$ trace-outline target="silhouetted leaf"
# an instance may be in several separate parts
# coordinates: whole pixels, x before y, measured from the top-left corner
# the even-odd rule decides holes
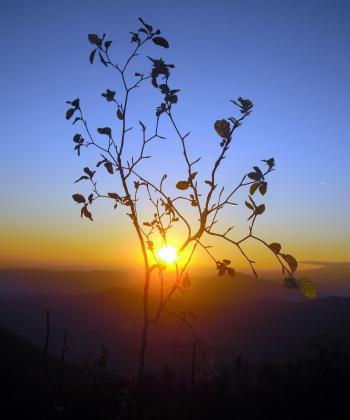
[[[298,279],[299,289],[307,298],[312,299],[316,297],[317,296],[317,292],[316,288],[312,282],[307,278],[300,278],[302,279]]]
[[[138,44],[139,45],[141,44],[141,40],[138,33],[133,32],[129,32],[133,35],[132,36],[131,42],[134,42]]]
[[[88,39],[90,43],[95,45],[100,46],[102,41],[101,40],[97,34],[88,34]]]
[[[93,194],[92,193],[88,196],[88,200],[90,204],[92,204],[93,198]]]
[[[109,192],[108,195],[109,197],[118,201],[122,200],[121,199],[121,198],[118,194],[113,192]]]
[[[176,95],[167,95],[165,98],[166,101],[171,103],[173,104],[177,103],[178,99],[178,96]]]
[[[256,215],[260,215],[264,213],[265,209],[265,206],[266,205],[262,204],[260,205],[256,208],[254,212]]]
[[[228,139],[230,136],[230,126],[229,122],[224,119],[220,120],[217,120],[214,125],[214,127],[219,136],[223,138]]]
[[[143,225],[150,227],[152,227],[152,224],[148,222],[143,222]]]
[[[158,84],[156,78],[154,77],[152,77],[151,81],[152,85],[156,88],[158,88]]]
[[[93,176],[94,176],[95,172],[96,171],[91,171],[88,167],[86,167],[83,169],[86,174],[90,177],[91,180]]]
[[[66,119],[68,120],[72,117],[76,110],[76,108],[69,108],[66,113]]]
[[[276,254],[280,252],[281,248],[281,245],[278,243],[271,243],[270,245],[269,243],[269,247],[275,254],[276,252]]]
[[[124,114],[120,108],[118,108],[117,112],[117,116],[119,120],[124,120]]]
[[[265,195],[265,194],[267,191],[267,184],[266,182],[262,182],[259,187],[259,193],[260,191],[261,195]]]
[[[167,40],[165,38],[161,37],[155,37],[151,39],[153,40],[153,42],[157,45],[161,46],[165,48],[169,48],[169,44]]]
[[[245,201],[245,203],[246,207],[247,207],[252,210],[254,210],[254,208],[252,204],[247,201]]]
[[[151,33],[153,29],[154,28],[150,25],[144,22],[144,20],[140,17],[138,18],[140,22],[144,25],[148,32]]]
[[[232,277],[234,277],[236,273],[234,269],[231,267],[227,267],[227,274]]]
[[[106,162],[106,159],[104,159],[100,161],[96,164],[96,167],[99,167],[101,164]]]
[[[109,136],[110,138],[111,136],[111,128],[109,127],[105,127],[101,128],[97,128],[97,132],[100,134],[104,134]]]
[[[218,271],[218,276],[222,276],[226,274],[227,267],[223,264],[221,264],[217,267]]]
[[[82,139],[80,134],[76,133],[78,134],[75,134],[73,138],[73,142],[78,143],[78,144],[82,143]]]
[[[263,178],[263,174],[259,167],[255,166],[253,168],[257,174],[258,174],[260,179]]]
[[[116,92],[109,89],[107,89],[106,92],[102,93],[101,96],[105,98],[106,98],[107,101],[110,102],[115,100],[115,96]]]
[[[248,99],[245,99],[241,97],[239,97],[238,100],[238,102],[233,100],[230,101],[240,108],[241,113],[246,113],[250,111],[253,107],[253,103]]]
[[[214,186],[213,182],[209,180],[205,180],[205,183],[212,187]]]
[[[114,174],[113,167],[112,163],[108,161],[109,162],[104,163],[104,165],[107,170],[110,174]]]
[[[250,191],[249,189],[251,195],[253,195],[256,191],[260,184],[259,182],[257,182],[253,183],[250,187]]]
[[[78,156],[80,156],[80,152],[81,144],[79,144],[75,146],[74,149],[74,150],[78,150],[77,151]]]
[[[275,161],[274,158],[271,158],[267,160],[261,160],[264,162],[269,166],[267,167],[271,170],[275,165]]]
[[[90,178],[87,176],[82,176],[73,183],[76,183],[82,180],[87,180]]]
[[[109,41],[105,41],[105,43],[104,43],[106,51],[108,50],[112,43],[112,42],[110,39]]]
[[[162,85],[159,85],[159,89],[160,89],[162,94],[167,95],[170,91],[170,87],[169,89],[168,85],[164,84],[160,84]]]
[[[251,172],[246,175],[251,179],[255,181],[259,181],[260,180],[260,176],[255,172]]]
[[[159,117],[162,113],[166,111],[166,105],[165,103],[161,103],[161,104],[158,108],[157,106],[156,112],[156,116]]]
[[[77,202],[78,203],[85,203],[86,201],[84,196],[80,194],[73,194],[72,196],[73,200]]]
[[[90,53],[89,58],[90,64],[93,64],[94,59],[97,49],[95,49]]]
[[[286,261],[290,268],[293,273],[296,271],[298,264],[295,258],[292,256],[288,254],[281,254],[281,255],[285,261]]]
[[[245,99],[241,97],[238,98],[238,99],[241,104],[244,108],[249,108],[253,106],[252,100],[251,102],[249,99]]]
[[[74,124],[79,121],[83,119],[80,117],[76,117],[73,122],[72,124]]]
[[[176,184],[176,188],[180,190],[187,190],[189,188],[189,184],[188,181],[180,181]]]
[[[227,259],[224,259],[222,260],[223,262],[226,266],[231,264],[231,261]]]
[[[74,107],[77,108],[81,107],[80,106],[80,99],[78,98],[69,103]]]
[[[86,205],[82,207],[81,212],[81,218],[83,215],[87,218],[92,221],[93,221],[92,215],[88,209],[87,210],[87,205]]]

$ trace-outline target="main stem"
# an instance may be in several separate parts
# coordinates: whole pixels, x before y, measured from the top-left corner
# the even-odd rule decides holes
[[[144,291],[143,294],[143,324],[141,338],[141,345],[139,353],[138,381],[141,382],[143,378],[144,374],[145,366],[145,360],[146,352],[148,344],[149,317],[148,303],[149,291],[150,275],[150,271],[148,267],[145,267]]]
[[[141,247],[144,261],[145,273],[144,285],[143,300],[143,324],[141,338],[141,345],[139,355],[138,379],[139,383],[143,378],[145,365],[145,358],[148,341],[149,317],[148,301],[150,277],[150,270],[146,246],[138,220],[136,208],[136,204],[132,200],[126,180],[121,159],[121,151],[117,157],[121,181],[128,200],[129,198],[132,219]],[[125,133],[125,119],[123,122],[123,130],[122,145],[123,145]],[[124,110],[126,109],[127,97],[126,98]]]
[[[126,114],[129,94],[131,89],[127,87],[127,84],[125,78],[124,73],[128,64],[133,57],[140,46],[139,45],[127,61],[124,67],[120,72],[125,90],[125,96],[123,110],[124,116],[123,120],[121,141],[119,153],[117,153],[117,159],[119,168],[120,176],[124,190],[130,202],[131,214],[134,226],[141,246],[144,262],[145,273],[143,299],[143,324],[141,338],[141,345],[139,353],[138,382],[141,383],[144,375],[146,353],[148,342],[149,318],[148,298],[149,293],[150,271],[146,246],[138,220],[136,208],[136,202],[133,203],[124,172],[121,158],[124,145],[126,131]]]

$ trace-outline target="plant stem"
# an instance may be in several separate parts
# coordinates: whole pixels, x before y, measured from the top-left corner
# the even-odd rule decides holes
[[[143,378],[144,374],[145,366],[145,360],[146,352],[148,344],[149,317],[148,298],[149,294],[150,272],[148,266],[145,270],[145,276],[143,298],[143,324],[141,338],[141,345],[139,353],[138,381],[141,382]]]

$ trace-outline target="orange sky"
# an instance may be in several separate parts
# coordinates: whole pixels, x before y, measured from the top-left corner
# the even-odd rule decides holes
[[[106,217],[96,215],[96,221],[92,223],[80,219],[73,208],[72,221],[65,223],[58,221],[55,225],[51,225],[48,221],[31,225],[18,223],[15,229],[2,226],[0,250],[0,261],[1,267],[36,267],[94,269],[139,269],[142,265],[142,256],[132,227],[127,217],[124,224],[114,219],[115,212]],[[268,233],[268,226],[263,229],[257,228],[257,232],[262,231],[262,236],[269,242],[278,241],[282,243],[284,251],[293,255],[300,260],[345,261],[349,259],[346,241],[335,240],[325,243],[314,237],[298,239],[291,230],[277,233],[274,227]],[[231,259],[236,269],[244,271],[248,269],[247,264],[240,254],[230,245],[209,239],[206,244],[216,246],[211,250],[218,259],[226,258]],[[280,269],[272,254],[262,246],[247,243],[244,248],[257,263],[257,269]],[[193,259],[193,268],[212,267],[212,262],[200,249]],[[168,242],[176,246],[180,244],[179,237],[170,237]]]

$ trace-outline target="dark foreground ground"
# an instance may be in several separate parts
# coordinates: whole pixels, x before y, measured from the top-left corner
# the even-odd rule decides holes
[[[182,375],[166,365],[158,374],[147,374],[141,387],[136,387],[133,377],[120,377],[104,373],[104,365],[109,362],[103,355],[88,362],[82,367],[67,365],[62,366],[60,359],[53,356],[47,357],[48,371],[44,369],[44,360],[42,350],[7,331],[1,330],[0,386],[0,417],[5,420],[18,419],[85,419],[101,420],[116,419],[305,419],[350,419],[349,395],[350,387],[350,356],[339,349],[316,348],[313,357],[275,365],[262,362],[253,366],[240,357],[229,366],[219,368],[213,358],[197,364],[193,377]]]

